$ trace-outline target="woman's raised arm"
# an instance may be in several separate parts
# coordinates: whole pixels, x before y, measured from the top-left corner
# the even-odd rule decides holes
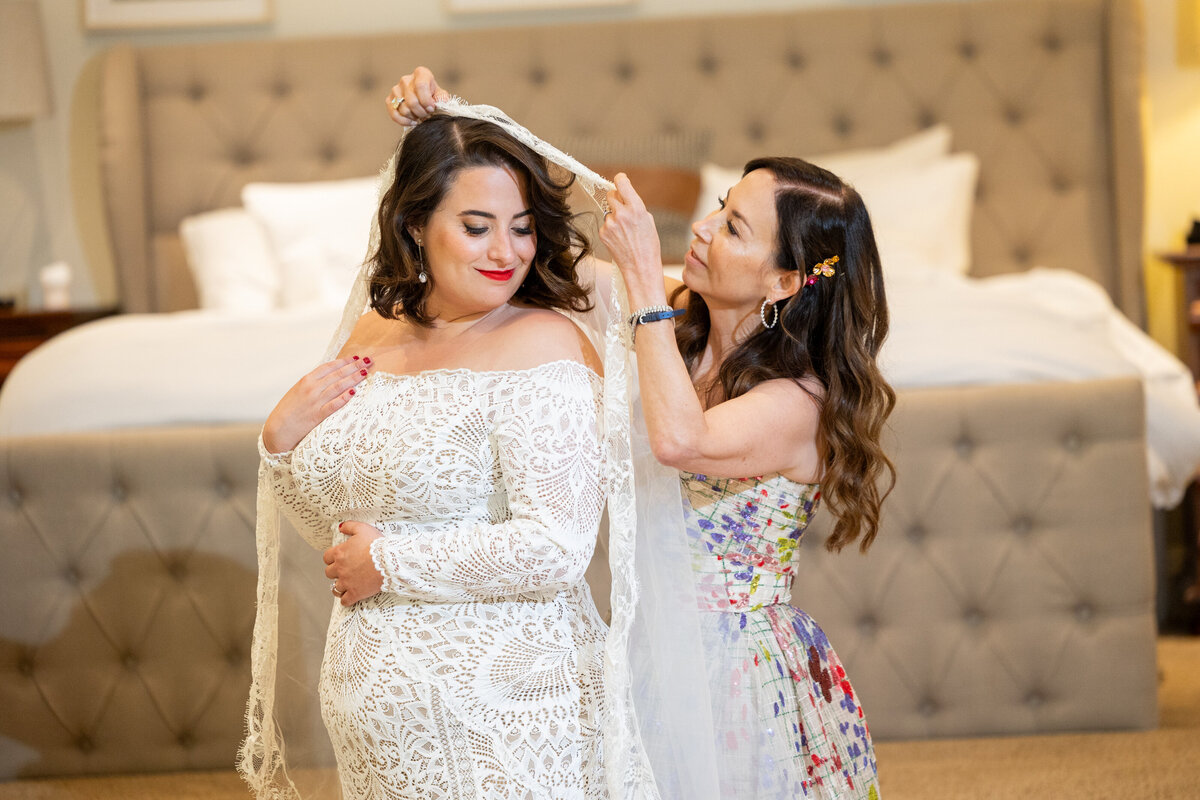
[[[659,462],[681,470],[724,477],[746,477],[783,472],[790,477],[815,478],[820,468],[815,442],[820,408],[813,396],[821,387],[812,384],[806,389],[789,380],[768,380],[745,394],[706,409],[700,401],[668,320],[638,326],[635,330],[640,396],[652,449]],[[652,218],[626,176],[616,176],[617,190],[608,195],[611,211],[599,233],[625,279],[631,311],[666,305],[668,297],[662,275],[661,255]]]

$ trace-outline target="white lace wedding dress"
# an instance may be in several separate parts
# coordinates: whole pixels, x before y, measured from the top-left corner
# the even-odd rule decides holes
[[[319,424],[292,452],[264,456],[264,473],[278,503],[307,540],[318,549],[342,539],[335,526],[348,518],[372,523],[385,533],[370,548],[384,581],[384,592],[347,608],[334,602],[319,685],[322,714],[335,751],[343,794],[348,798],[392,798],[578,800],[605,797],[600,729],[604,630],[583,577],[594,547],[604,496],[604,454],[597,428],[602,381],[580,362],[557,361],[522,371],[438,370],[403,376],[374,371],[346,406]]]

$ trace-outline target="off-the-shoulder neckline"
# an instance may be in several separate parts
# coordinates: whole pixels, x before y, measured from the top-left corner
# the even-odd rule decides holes
[[[467,367],[447,368],[437,368],[408,373],[401,373],[372,368],[369,375],[385,377],[396,380],[414,379],[450,375],[468,375],[478,377],[522,376],[534,374],[548,368],[563,365],[575,366],[585,371],[594,381],[602,382],[602,378],[592,368],[577,360],[564,358],[550,361],[529,368],[496,370],[478,370]]]

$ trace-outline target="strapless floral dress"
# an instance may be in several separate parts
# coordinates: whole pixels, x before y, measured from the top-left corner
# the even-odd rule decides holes
[[[789,604],[797,547],[819,500],[819,485],[795,483],[782,476],[742,479],[716,478],[681,472],[687,529],[701,602],[701,631],[706,652],[717,739],[718,768],[723,798],[758,800],[790,798],[849,798],[871,800],[880,797],[874,752],[863,710],[841,663],[822,629],[804,612]]]

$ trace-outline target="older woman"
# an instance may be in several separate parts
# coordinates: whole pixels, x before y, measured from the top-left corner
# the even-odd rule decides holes
[[[594,545],[602,504],[603,449],[597,432],[598,362],[589,341],[561,311],[582,311],[589,304],[575,272],[588,247],[570,223],[565,187],[552,180],[542,159],[488,121],[440,115],[404,137],[379,213],[379,242],[370,267],[370,309],[356,322],[337,359],[315,369],[287,393],[266,421],[261,442],[265,490],[323,555],[336,597],[319,682],[321,705],[345,798],[605,798],[599,730],[601,655],[605,632],[583,579]],[[257,669],[241,768],[261,797],[295,796],[273,730],[269,694]],[[259,643],[272,632],[261,593]],[[270,558],[260,541],[260,567],[269,575]]]
[[[836,551],[860,539],[864,551],[878,532],[882,481],[895,473],[880,444],[881,430],[896,401],[875,360],[889,327],[881,265],[869,217],[860,195],[828,171],[796,158],[762,158],[747,163],[743,178],[705,219],[693,226],[694,239],[684,260],[683,285],[665,283],[654,221],[625,175],[618,175],[601,235],[625,281],[634,326],[641,404],[654,456],[679,471],[686,529],[691,545],[715,734],[716,768],[722,798],[878,798],[879,792],[873,747],[861,705],[823,631],[811,618],[788,603],[798,542],[822,498],[836,522],[827,546]],[[387,101],[393,120],[411,127],[429,116],[441,92],[431,72],[420,67],[394,87]]]
[[[882,426],[894,403],[894,394],[881,375],[875,360],[888,326],[880,262],[862,198],[830,173],[796,158],[754,159],[717,209],[696,225],[679,287],[668,307],[653,222],[630,183],[620,175],[601,236],[623,273],[632,307],[651,311],[634,315],[642,405],[654,453],[661,462],[680,470],[698,587],[714,717],[722,798],[878,798],[873,746],[861,706],[824,632],[810,617],[789,604],[796,546],[822,498],[836,519],[828,547],[837,550],[861,537],[864,551],[877,533],[881,496],[876,480],[893,469],[878,444]],[[676,329],[659,321],[683,311]]]

